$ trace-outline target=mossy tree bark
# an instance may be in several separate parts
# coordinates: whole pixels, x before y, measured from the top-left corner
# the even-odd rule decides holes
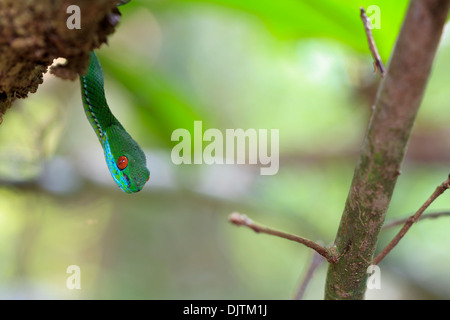
[[[450,6],[450,0],[411,0],[389,64],[386,75],[380,85],[367,133],[362,146],[347,200],[335,241],[337,251],[341,253],[345,252],[337,263],[329,264],[325,292],[325,299],[363,299],[366,290],[367,268],[371,265],[380,230],[383,224],[404,156],[411,131],[422,99]]]
[[[88,64],[89,52],[106,41],[108,35],[114,31],[114,20],[111,16],[120,14],[116,7],[117,0],[41,0],[37,1],[21,0],[1,0],[0,5],[0,124],[3,115],[15,99],[26,97],[29,92],[34,93],[41,82],[43,75],[56,58],[62,57],[67,59],[67,63],[54,69],[53,73],[63,78],[75,79],[79,73],[84,71]],[[76,5],[80,8],[81,16],[81,29],[68,29],[66,22],[70,15],[67,11],[69,5]]]

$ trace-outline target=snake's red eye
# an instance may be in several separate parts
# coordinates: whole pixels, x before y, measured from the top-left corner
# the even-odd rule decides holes
[[[128,158],[125,156],[120,156],[118,159],[117,163],[117,167],[121,170],[125,169],[127,167],[128,163]]]

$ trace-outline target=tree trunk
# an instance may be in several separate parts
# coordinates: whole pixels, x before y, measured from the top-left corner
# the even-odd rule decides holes
[[[390,60],[386,75],[380,85],[366,136],[363,143],[351,186],[335,241],[336,250],[343,255],[337,263],[329,265],[325,291],[325,299],[363,299],[366,290],[367,268],[371,265],[378,238],[400,170],[409,138],[425,89],[450,6],[450,0],[412,0],[408,9]]]
[[[80,0],[76,1],[64,0],[41,0],[37,1],[21,0],[1,0],[0,5],[0,124],[3,115],[15,99],[26,97],[28,93],[36,91],[38,86],[42,81],[43,75],[56,58],[62,57],[67,59],[67,64],[54,68],[53,73],[63,78],[75,79],[79,73],[84,71],[88,63],[89,52],[106,41],[106,36],[114,31],[114,20],[111,15],[117,16],[116,0]],[[75,3],[80,9],[81,29],[68,29],[67,20],[73,13],[67,8]]]

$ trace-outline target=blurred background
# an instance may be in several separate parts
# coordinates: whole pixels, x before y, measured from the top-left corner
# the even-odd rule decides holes
[[[109,174],[100,145],[84,114],[78,82],[64,81],[47,73],[37,93],[17,102],[6,114],[0,132],[0,299],[291,299],[296,293],[312,258],[312,252],[301,245],[231,225],[226,218],[233,211],[244,213],[259,223],[329,244],[335,237],[380,78],[374,69],[359,11],[359,6],[377,5],[380,9],[379,29],[372,30],[383,60],[387,65],[408,1],[211,0],[183,1],[168,0],[134,1],[121,8],[122,20],[108,44],[96,51],[104,68],[106,96],[112,111],[146,152],[151,179],[140,193],[129,195],[120,191]],[[450,36],[445,31],[428,88],[414,128],[405,162],[387,216],[387,221],[414,213],[450,172],[450,121],[448,84],[450,80]],[[368,290],[367,299],[450,299],[449,217],[418,222],[381,265],[381,289]],[[203,121],[203,129],[279,129],[280,168],[276,176],[259,175],[259,165],[174,165],[170,155],[177,142],[171,141],[171,134],[177,127],[192,131],[195,119]],[[322,299],[327,265],[319,267],[306,292],[305,299]],[[66,286],[69,265],[78,265],[81,271],[81,289],[69,290]],[[450,194],[444,194],[430,207],[429,212],[450,209]],[[391,239],[398,229],[382,231],[379,250]]]

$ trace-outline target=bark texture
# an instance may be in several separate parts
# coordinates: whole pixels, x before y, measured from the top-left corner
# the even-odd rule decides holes
[[[386,75],[380,85],[366,136],[363,143],[351,186],[335,241],[336,249],[340,253],[345,252],[337,263],[329,265],[325,291],[325,299],[363,299],[366,289],[367,275],[366,270],[371,265],[380,230],[383,224],[404,156],[411,131],[422,99],[450,6],[450,0],[411,0],[389,64]]]
[[[62,57],[67,59],[67,63],[52,70],[55,75],[68,79],[75,79],[79,73],[84,71],[87,66],[89,52],[106,41],[108,35],[114,31],[114,18],[119,14],[116,5],[117,0],[32,0],[0,0],[0,124],[3,115],[15,99],[26,97],[29,92],[34,93],[41,82],[43,75],[56,58]],[[72,13],[66,13],[69,5],[77,5],[81,12],[81,29],[68,29],[66,22]]]

